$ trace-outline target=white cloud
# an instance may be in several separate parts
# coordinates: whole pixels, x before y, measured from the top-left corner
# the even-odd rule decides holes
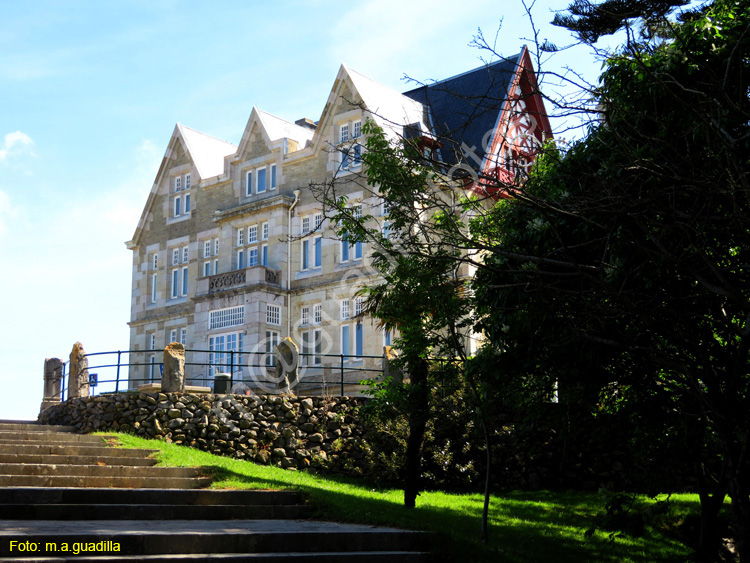
[[[28,134],[16,130],[15,132],[6,134],[3,143],[0,147],[0,161],[4,161],[11,157],[23,155],[36,156],[33,151],[35,143]]]

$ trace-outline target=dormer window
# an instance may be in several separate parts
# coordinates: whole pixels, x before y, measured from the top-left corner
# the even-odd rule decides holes
[[[176,192],[180,192],[182,184],[181,183],[182,179],[179,175],[178,177],[174,178],[174,191]]]
[[[355,139],[359,138],[361,136],[361,132],[362,128],[361,120],[359,120],[352,123],[352,138]]]
[[[350,137],[349,136],[349,124],[347,123],[340,126],[339,143],[344,143],[348,141]]]
[[[185,190],[189,190],[191,187],[191,174],[186,174],[185,177],[185,183],[184,188]]]
[[[246,172],[246,178],[245,195],[250,197],[253,193],[258,194],[277,189],[277,168],[276,164],[270,164],[255,168]]]

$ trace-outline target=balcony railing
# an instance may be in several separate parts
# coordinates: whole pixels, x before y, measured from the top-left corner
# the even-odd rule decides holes
[[[281,283],[281,271],[260,265],[250,267],[210,276],[198,280],[197,295],[211,294],[256,285],[264,285],[276,287],[280,287]]]

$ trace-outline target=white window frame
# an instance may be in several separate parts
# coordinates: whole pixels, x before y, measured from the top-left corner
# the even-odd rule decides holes
[[[187,296],[189,288],[188,283],[188,266],[184,266],[182,269],[182,281],[180,289],[181,291],[181,296],[183,297]]]
[[[267,367],[275,367],[275,349],[279,342],[279,332],[267,330],[265,344],[266,342],[266,358],[265,363]]]
[[[180,262],[180,249],[175,247],[172,251],[172,264],[170,265],[178,265]]]
[[[322,322],[322,304],[318,303],[313,305],[313,316],[312,318],[313,324],[321,324]]]
[[[214,256],[218,256],[219,254],[219,247],[220,249],[219,242],[220,238],[215,238],[214,241]]]
[[[301,312],[300,325],[302,326],[306,326],[311,323],[309,323],[310,317],[309,312],[310,314],[310,310],[309,306],[305,306],[301,307]]]
[[[152,270],[157,270],[158,268],[158,253],[154,253],[152,256]]]
[[[209,375],[226,371],[233,368],[241,369],[244,362],[243,354],[244,338],[244,333],[241,331],[233,331],[233,332],[211,335],[208,340],[209,346]],[[230,357],[234,360],[230,366]],[[236,352],[233,356],[229,352]]]
[[[350,299],[342,299],[340,302],[340,320],[346,320],[350,319]]]
[[[277,177],[277,168],[276,164],[271,164],[269,167],[269,190],[276,190],[278,178]]]
[[[174,268],[172,271],[172,279],[171,298],[174,299],[178,298],[179,294],[179,268]]]
[[[182,263],[188,263],[189,261],[189,246],[184,246],[182,249]]]
[[[191,210],[191,194],[187,192],[184,196],[185,202],[183,213],[185,215],[186,215],[190,214]]]
[[[254,171],[250,170],[246,172],[246,196],[251,196],[253,193],[253,172]]]
[[[210,260],[203,262],[203,273],[204,277],[207,277],[211,275],[211,262]]]
[[[244,325],[244,305],[238,305],[240,306],[230,307],[209,311],[209,330],[227,328]]]
[[[181,214],[181,197],[177,195],[174,199],[173,204],[173,217],[179,217]]]
[[[269,223],[264,221],[261,225],[261,240],[266,241],[264,240],[268,240],[269,236]]]
[[[245,231],[244,227],[242,228],[238,228],[236,232],[236,246],[243,246],[244,244],[244,237]]]
[[[179,193],[182,189],[181,183],[182,179],[181,176],[176,176],[174,179],[174,193]]]
[[[355,298],[355,308],[354,306],[355,312],[355,317],[361,316],[363,314],[364,308],[364,298],[360,296],[359,296]]]
[[[188,328],[184,327],[180,329],[180,338],[179,342],[184,346],[186,346],[187,338],[187,329]]]
[[[253,266],[257,266],[259,263],[258,246],[248,247],[247,266],[249,267]]]
[[[352,123],[351,134],[352,132],[351,139],[355,139],[359,138],[362,134],[362,124],[361,120],[357,120]]]
[[[268,189],[268,171],[267,167],[263,166],[255,169],[256,175],[256,193],[258,194],[265,193]],[[264,177],[264,181],[261,187],[260,180],[261,172],[263,172]]]
[[[323,222],[323,214],[321,213],[317,213],[315,214],[314,215],[313,226],[314,230],[319,230]]]
[[[303,366],[320,366],[322,363],[322,330],[318,328],[316,329],[308,330],[301,332],[302,353],[301,362]]]
[[[175,329],[171,329],[170,332],[169,343],[176,342],[177,334],[177,330]]]
[[[188,172],[185,176],[184,190],[189,190],[191,187],[191,174],[189,173]]]
[[[350,131],[349,126],[349,122],[339,125],[338,138],[338,143],[347,143],[350,139],[349,133]]]
[[[203,258],[209,258],[211,255],[211,240],[206,240],[208,241],[204,241]]]
[[[266,324],[277,326],[281,326],[281,307],[278,305],[270,304],[266,304]]]
[[[244,269],[247,265],[245,262],[245,250],[243,248],[236,250],[236,256],[235,269],[238,270]]]
[[[301,235],[304,235],[309,234],[311,221],[310,220],[311,216],[306,216],[301,218]]]
[[[151,279],[151,304],[156,303],[157,299],[157,273],[153,273]]]
[[[260,257],[260,264],[264,266],[268,266],[268,245],[266,244],[262,244],[261,246]]]
[[[252,225],[248,227],[247,239],[247,243],[249,244],[256,243],[258,240],[258,226],[256,225]]]

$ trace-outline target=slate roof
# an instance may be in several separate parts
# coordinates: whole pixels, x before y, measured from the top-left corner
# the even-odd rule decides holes
[[[429,107],[430,116],[433,133],[445,145],[441,151],[443,160],[451,165],[462,161],[478,169],[484,157],[487,143],[491,141],[490,133],[495,130],[505,102],[507,98],[510,84],[517,70],[523,50],[518,55],[500,60],[447,79],[424,85],[403,94]],[[473,149],[478,160],[467,156],[462,147],[462,143]]]
[[[209,178],[220,174],[224,172],[224,157],[236,153],[238,147],[229,142],[220,140],[200,132],[178,123],[177,127],[187,147],[188,151],[194,162],[201,179]]]

